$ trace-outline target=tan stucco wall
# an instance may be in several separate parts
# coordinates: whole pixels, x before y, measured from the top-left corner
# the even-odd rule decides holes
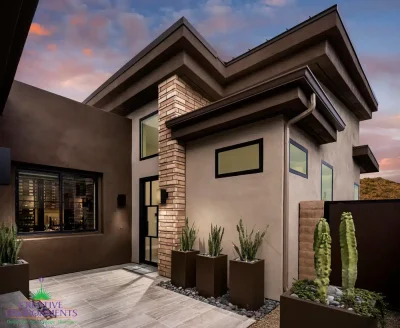
[[[140,161],[140,119],[149,114],[158,110],[158,102],[156,98],[155,100],[143,106],[139,109],[132,113],[126,117],[132,120],[132,159],[131,157],[132,169],[132,262],[139,263],[139,179],[145,177],[154,176],[159,174],[158,163],[158,156]]]
[[[360,172],[359,168],[352,159],[352,147],[359,144],[359,121],[328,89],[323,86],[324,89],[337,111],[344,121],[346,125],[345,130],[337,133],[337,142],[323,145],[318,145],[305,133],[295,126],[290,129],[290,136],[292,139],[308,149],[308,179],[303,178],[295,174],[289,173],[289,193],[290,204],[289,213],[290,217],[289,222],[289,283],[293,282],[293,278],[298,279],[298,244],[299,222],[299,201],[321,200],[321,159],[333,166],[333,200],[350,200],[354,199],[354,182],[359,183]]]
[[[41,276],[48,276],[125,263],[131,259],[131,202],[131,172],[130,167],[131,147],[131,125],[128,119],[77,102],[14,80],[11,91],[2,116],[0,118],[0,147],[7,147],[11,149],[11,157],[13,161],[103,173],[99,189],[99,219],[100,231],[96,233],[84,233],[31,236],[26,237],[19,255],[30,263],[30,275],[31,279]],[[11,186],[0,186],[0,222],[6,220],[15,220],[15,191],[13,178]],[[117,194],[127,194],[127,206],[123,209],[117,209]]]
[[[269,223],[269,229],[264,242],[258,254],[259,258],[265,259],[265,296],[277,300],[282,291],[282,187],[283,165],[283,121],[281,117],[273,119],[260,121],[256,123],[213,135],[187,144],[186,153],[187,163],[186,174],[187,186],[186,195],[187,209],[186,213],[189,219],[189,223],[195,222],[199,230],[199,237],[194,247],[199,247],[202,252],[206,251],[206,246],[211,223],[223,226],[225,230],[223,242],[223,251],[231,260],[235,257],[233,251],[232,242],[238,243],[238,235],[236,229],[236,225],[241,217],[250,230],[255,224],[257,229],[263,229]],[[215,179],[215,149],[253,140],[260,138],[264,138],[264,164],[262,173]]]

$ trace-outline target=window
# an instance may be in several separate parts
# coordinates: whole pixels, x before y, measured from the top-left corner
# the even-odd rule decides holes
[[[333,199],[333,167],[329,164],[323,161],[322,160],[321,171],[321,199],[325,201],[332,201]]]
[[[28,233],[43,232],[47,233],[56,232],[67,232],[94,231],[98,229],[97,222],[97,179],[98,175],[93,174],[69,171],[63,171],[55,169],[22,168],[18,168],[16,172],[16,221],[19,233]]]
[[[220,178],[248,174],[259,173],[263,171],[263,139],[259,139],[252,141],[243,143],[215,150],[215,174],[216,178]]]
[[[356,183],[354,183],[354,200],[359,200],[360,198],[360,188],[358,184]]]
[[[158,152],[158,112],[154,112],[147,116],[143,117],[140,121],[140,160],[142,160],[157,156]]]
[[[294,141],[295,140],[290,139],[289,148],[289,170],[290,172],[308,179],[308,150],[299,144]]]

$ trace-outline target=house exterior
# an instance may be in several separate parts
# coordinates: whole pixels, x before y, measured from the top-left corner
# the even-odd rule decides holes
[[[81,104],[14,81],[0,123],[0,147],[11,149],[12,169],[12,184],[0,187],[1,213],[20,222],[31,217],[32,227],[20,231],[26,240],[22,253],[34,268],[32,276],[49,275],[132,261],[158,265],[160,275],[170,277],[172,249],[179,247],[179,237],[186,218],[197,226],[199,233],[196,247],[205,252],[211,223],[225,227],[223,251],[233,259],[232,242],[238,242],[236,225],[241,217],[248,228],[264,229],[268,225],[268,233],[258,255],[265,260],[265,296],[275,300],[299,275],[299,202],[310,200],[350,200],[358,197],[360,173],[375,172],[380,169],[368,145],[359,145],[359,122],[372,118],[372,113],[378,110],[378,104],[338,13],[334,6],[228,62],[223,62],[218,55],[185,18],[180,19],[113,75]],[[32,189],[43,195],[46,187],[55,189],[55,202],[43,212],[24,198]],[[39,256],[43,249],[52,249],[51,255]],[[160,189],[165,191],[166,200],[159,202]],[[32,207],[31,213],[23,209],[24,200]],[[78,210],[69,204],[78,202]]]

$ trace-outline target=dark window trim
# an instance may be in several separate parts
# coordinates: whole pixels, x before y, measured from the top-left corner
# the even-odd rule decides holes
[[[332,180],[331,184],[332,188],[332,200],[330,201],[333,201],[334,189],[334,170],[333,166],[326,162],[327,161],[321,160],[321,190],[320,188],[321,194],[321,201],[322,199],[322,170],[323,164],[332,170]]]
[[[142,156],[142,121],[143,121],[155,115],[158,115],[159,111],[157,110],[141,118],[140,117],[139,124],[139,159],[140,161],[152,158],[158,156],[159,154],[158,152],[155,154],[143,157]]]
[[[308,179],[308,149],[298,143],[297,142],[290,138],[289,143],[289,172],[302,177],[306,179]],[[291,160],[290,151],[290,144],[294,145],[296,147],[306,153],[306,174],[305,174],[294,169],[290,168],[290,158]]]
[[[358,184],[355,182],[354,181],[354,185],[353,189],[356,185],[358,188],[358,200],[360,200],[360,184]],[[353,196],[354,194],[354,188],[353,190]]]
[[[250,141],[233,145],[227,147],[221,148],[215,150],[215,177],[216,179],[221,178],[237,176],[251,174],[259,173],[263,172],[263,138],[259,138],[261,139],[257,139]],[[247,146],[251,146],[252,145],[258,145],[259,147],[259,168],[255,169],[241,171],[229,173],[221,174],[218,173],[218,157],[219,153],[235,149],[242,148]]]
[[[31,164],[23,162],[11,162],[15,168],[15,184],[14,188],[15,196],[15,215],[14,222],[17,223],[17,216],[19,212],[19,192],[18,194],[19,186],[18,173],[21,171],[32,171],[57,174],[59,179],[59,189],[60,195],[59,199],[60,223],[60,231],[46,232],[42,231],[30,232],[18,232],[17,234],[21,236],[35,236],[39,235],[46,236],[56,236],[62,234],[81,234],[95,232],[100,232],[99,225],[99,208],[98,204],[99,192],[99,180],[103,175],[102,173],[89,171],[80,170],[35,164]],[[95,181],[95,223],[96,229],[76,230],[63,230],[63,223],[64,219],[63,208],[63,200],[62,193],[63,195],[62,174],[74,174],[75,176],[90,177]]]

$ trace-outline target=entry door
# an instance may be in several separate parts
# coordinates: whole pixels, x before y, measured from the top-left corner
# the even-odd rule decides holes
[[[151,177],[140,179],[140,205],[141,203],[140,212],[140,261],[149,264],[157,266],[158,262],[158,203],[157,194],[159,187],[158,175]]]

